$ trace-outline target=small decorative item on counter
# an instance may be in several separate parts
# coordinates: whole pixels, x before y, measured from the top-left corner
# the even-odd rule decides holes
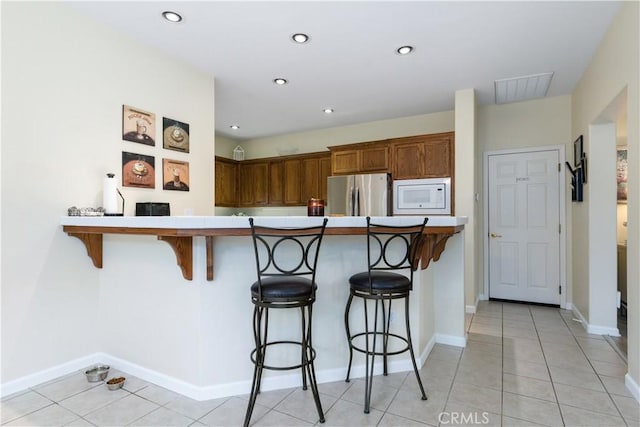
[[[105,211],[102,207],[94,208],[85,207],[83,208],[78,208],[74,206],[68,208],[68,216],[103,216]]]
[[[324,216],[324,212],[325,202],[323,199],[316,199],[312,198],[308,200],[307,206],[308,216]]]
[[[106,377],[110,368],[108,365],[97,365],[90,369],[85,372],[88,382],[96,382],[103,381]]]
[[[116,377],[109,379],[106,383],[109,390],[116,390],[122,388],[125,382],[125,377]]]
[[[245,216],[247,215],[243,212],[237,212],[235,213],[234,213],[230,216]]]

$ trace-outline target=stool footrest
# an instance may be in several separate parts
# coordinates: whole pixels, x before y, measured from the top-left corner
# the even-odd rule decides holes
[[[306,363],[300,363],[296,365],[286,366],[272,366],[264,364],[262,366],[264,369],[280,371],[298,369],[308,365],[314,361],[316,357],[316,353],[314,348],[308,347],[311,355],[307,359]],[[303,343],[296,341],[275,341],[264,344],[260,347],[263,353],[265,352],[267,347],[277,345],[288,344],[297,345],[303,348]],[[256,352],[257,354],[257,349],[255,349],[250,353],[250,358],[254,365],[257,363],[255,357]]]
[[[408,340],[404,337],[396,334],[390,333],[385,333],[381,331],[372,331],[368,332],[364,332],[352,335],[350,339],[351,346],[354,350],[364,354],[370,355],[381,356],[388,355],[386,356],[401,354],[409,350],[409,344]],[[405,343],[406,345],[405,347],[399,350],[382,352],[384,351],[367,350],[357,346],[354,343],[354,339],[361,336],[370,335],[375,335],[373,334],[382,336],[379,342],[382,343],[385,336],[395,338]]]

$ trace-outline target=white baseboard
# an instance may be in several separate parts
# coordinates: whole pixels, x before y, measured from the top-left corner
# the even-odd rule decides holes
[[[465,313],[470,314],[474,314],[477,312],[477,308],[480,300],[486,299],[483,294],[479,294],[476,299],[475,303],[472,305],[466,305],[465,308]]]
[[[451,335],[443,334],[435,334],[435,339],[436,343],[438,343],[460,347],[466,347],[466,337],[455,336]]]
[[[251,386],[251,380],[242,381],[211,386],[198,386],[111,355],[104,353],[95,353],[18,379],[1,385],[0,391],[2,397],[20,392],[54,379],[83,370],[95,364],[106,364],[115,369],[122,371],[146,381],[199,401],[248,394]],[[265,372],[261,387],[264,391],[301,386],[301,376],[299,370],[295,370],[286,375],[269,376],[269,372]],[[316,371],[318,383],[324,383],[344,380],[346,375],[346,367]],[[416,359],[418,367],[422,367],[436,342],[441,342],[457,346],[453,337],[444,341],[438,341],[436,335],[432,337]],[[391,358],[388,365],[388,373],[412,371],[413,367],[409,357],[398,360]],[[352,365],[351,378],[359,378],[365,376],[365,364]],[[378,374],[382,372],[383,367],[381,361],[374,365],[374,373]]]
[[[619,331],[617,327],[609,327],[597,325],[590,324],[580,312],[578,308],[572,305],[571,304],[571,309],[581,322],[587,333],[599,335],[620,336]]]
[[[625,383],[626,387],[637,401],[640,403],[640,385],[627,373],[625,376]]]
[[[86,356],[37,372],[0,385],[0,395],[3,397],[19,392],[46,382],[87,368],[98,363],[102,363],[99,353]]]

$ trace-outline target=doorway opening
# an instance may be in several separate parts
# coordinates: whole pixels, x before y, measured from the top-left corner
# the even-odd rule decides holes
[[[616,177],[615,188],[608,189],[608,191],[615,191],[616,215],[615,219],[616,223],[615,229],[616,253],[615,277],[617,285],[615,289],[616,297],[616,325],[620,336],[609,335],[607,339],[626,360],[627,350],[627,338],[628,334],[627,327],[627,187],[628,165],[627,158],[627,89],[625,88],[607,107],[598,118],[597,123],[602,124],[606,123],[615,125],[615,143],[607,142],[607,150],[615,150],[615,159]]]

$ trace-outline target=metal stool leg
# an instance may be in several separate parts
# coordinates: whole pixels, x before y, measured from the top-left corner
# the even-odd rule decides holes
[[[255,353],[254,371],[249,402],[245,416],[243,426],[248,427],[260,387],[260,383],[261,379],[264,362],[264,352],[266,351],[266,347],[262,343],[267,341],[261,341],[263,308],[256,306],[254,308],[254,316],[253,327],[254,331]],[[268,323],[268,316],[265,323],[265,329]]]
[[[387,311],[385,312],[385,299],[381,299],[382,309],[383,336],[383,375],[386,376],[388,375],[388,358],[387,351],[389,338],[389,334],[391,318],[391,304],[392,300],[390,298],[388,304]]]
[[[405,299],[405,310],[406,330],[408,345],[411,359],[416,377],[422,395],[421,398],[423,400],[428,400],[420,377],[415,358],[414,353],[412,342],[410,329],[409,314],[409,295],[407,295]]]
[[[315,373],[312,339],[312,305],[307,306],[308,317],[306,334],[303,335],[303,350],[304,364],[302,368],[303,372],[304,372],[306,368],[310,384],[319,418],[319,423],[324,423],[325,419],[319,395]],[[303,319],[304,317],[304,309],[303,311]]]
[[[347,302],[345,310],[344,319],[346,333],[347,337],[347,341],[349,348],[349,358],[348,369],[346,377],[345,382],[350,382],[350,374],[353,358],[353,349],[352,338],[350,333],[349,320],[349,313],[353,298],[353,294],[350,293]]]

